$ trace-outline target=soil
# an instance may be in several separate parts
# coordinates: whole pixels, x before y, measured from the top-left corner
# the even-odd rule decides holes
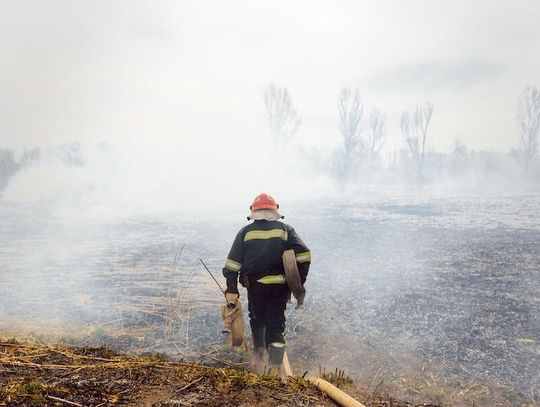
[[[119,354],[105,348],[76,347],[63,345],[50,346],[5,340],[0,343],[0,406],[98,406],[127,405],[140,407],[151,406],[334,406],[333,401],[300,377],[291,377],[285,385],[276,377],[260,376],[246,370],[223,368],[170,360],[160,355],[134,356]],[[324,377],[353,394],[368,407],[415,407],[412,403],[400,402],[381,394],[375,395],[353,387],[352,382],[341,374],[328,374]]]

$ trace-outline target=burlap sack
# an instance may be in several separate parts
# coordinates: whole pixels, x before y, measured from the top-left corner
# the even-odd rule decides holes
[[[234,306],[230,306],[223,304],[221,307],[221,313],[223,321],[223,332],[228,332],[228,344],[234,346],[242,346],[244,339],[244,329],[242,308],[242,304],[239,298],[234,299]]]

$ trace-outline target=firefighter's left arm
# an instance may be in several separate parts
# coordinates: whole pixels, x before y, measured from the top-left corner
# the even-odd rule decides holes
[[[238,277],[241,267],[244,255],[244,251],[243,230],[240,230],[237,235],[234,241],[225,263],[223,270],[223,274],[226,279],[227,283],[227,292],[230,293],[238,294]]]
[[[309,249],[306,245],[298,235],[294,228],[290,227],[290,229],[288,232],[288,240],[286,249],[292,249],[294,250],[302,284],[305,283],[310,266],[311,262],[311,253]]]

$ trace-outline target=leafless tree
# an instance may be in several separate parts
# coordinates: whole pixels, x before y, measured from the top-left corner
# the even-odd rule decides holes
[[[467,148],[465,144],[462,140],[458,139],[456,139],[454,143],[454,148],[452,153],[457,154],[462,156],[466,156],[468,152]]]
[[[41,152],[39,148],[35,148],[28,150],[26,149],[22,152],[21,157],[19,161],[22,167],[23,166],[29,166],[37,164],[39,161],[41,156]]]
[[[293,103],[289,90],[285,88],[278,87],[273,84],[269,84],[264,90],[263,98],[269,121],[270,133],[274,146],[279,147],[288,143],[294,136],[302,122],[297,110]]]
[[[340,120],[339,127],[340,132],[343,139],[343,147],[339,154],[337,154],[335,160],[340,162],[335,162],[335,167],[337,167],[338,177],[343,183],[347,182],[353,174],[356,162],[363,153],[364,147],[361,139],[362,123],[364,108],[360,98],[358,89],[352,90],[349,88],[343,88],[340,92],[338,99],[338,108]]]
[[[347,154],[354,154],[361,145],[360,135],[362,130],[361,126],[361,122],[363,115],[364,108],[360,98],[358,89],[352,90],[348,88],[343,88],[340,93],[338,101],[338,106],[340,118],[340,132],[343,138],[343,143],[344,149]]]
[[[31,150],[23,150],[23,151],[19,159],[16,159],[16,153],[13,151],[8,149],[0,148],[0,193],[4,190],[13,176],[25,167],[34,165],[39,162],[40,154],[40,150],[36,148]]]
[[[467,148],[464,142],[457,138],[454,143],[454,147],[452,151],[447,155],[446,159],[447,169],[450,175],[460,179],[463,177],[469,166],[469,153]]]
[[[80,167],[84,165],[84,162],[82,156],[82,151],[81,146],[79,142],[73,143],[68,143],[60,145],[57,149],[56,152],[57,157],[68,167],[74,168],[75,167]]]
[[[433,112],[433,105],[430,103],[426,103],[425,105],[416,107],[416,109],[413,113],[405,112],[402,115],[400,124],[402,133],[406,140],[410,152],[416,164],[416,171],[417,181],[421,182],[423,178],[423,169],[426,143],[428,132],[428,128]]]
[[[15,155],[13,151],[8,149],[0,148],[0,194],[7,185],[11,177],[20,169],[20,165],[15,158]]]
[[[518,118],[520,129],[520,137],[519,156],[524,166],[525,171],[528,172],[534,163],[538,155],[540,128],[540,90],[533,86],[529,86],[524,91],[521,99],[519,103],[518,114]]]
[[[375,108],[370,111],[368,119],[368,133],[367,138],[370,160],[373,161],[377,156],[384,144],[386,137],[386,118],[384,114],[381,110]]]

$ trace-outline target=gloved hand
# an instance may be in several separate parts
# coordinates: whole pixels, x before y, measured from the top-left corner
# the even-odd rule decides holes
[[[234,308],[236,305],[236,299],[239,298],[239,294],[238,292],[236,293],[229,292],[228,288],[225,292],[225,296],[227,304],[228,304],[229,308]]]
[[[293,294],[297,301],[296,309],[303,309],[304,300],[306,292],[306,290],[304,286],[302,284],[302,287],[300,289],[295,292],[293,292]]]
[[[234,278],[227,278],[226,283],[226,288],[225,293],[228,293],[239,294],[238,289],[238,281],[236,277]]]

